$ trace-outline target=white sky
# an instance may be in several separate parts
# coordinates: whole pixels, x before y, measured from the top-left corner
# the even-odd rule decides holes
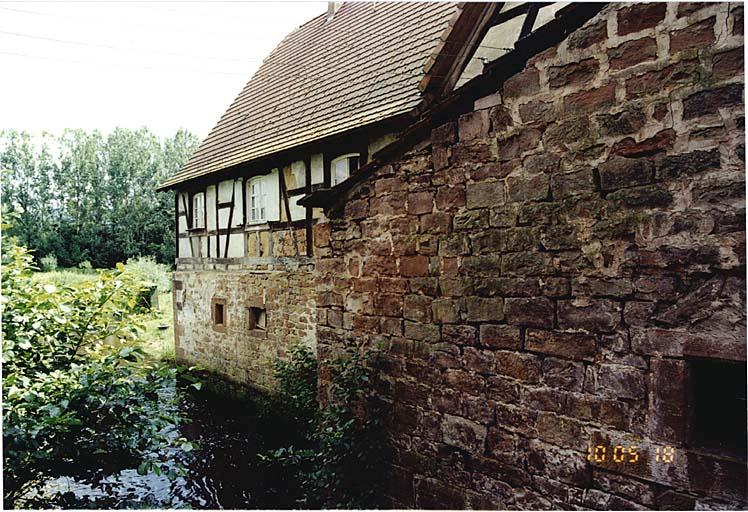
[[[262,60],[288,32],[326,10],[326,2],[278,1],[170,1],[127,2],[105,1],[0,1],[0,128],[13,128],[38,133],[44,130],[58,134],[65,128],[100,129],[106,133],[118,126],[132,128],[146,126],[161,136],[170,136],[181,126],[204,138],[259,66]]]

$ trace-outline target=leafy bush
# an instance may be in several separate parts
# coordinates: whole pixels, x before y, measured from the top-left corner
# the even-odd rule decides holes
[[[85,261],[81,261],[78,265],[78,268],[85,270],[92,270],[92,264],[87,260],[83,260]]]
[[[164,264],[157,263],[155,257],[151,256],[142,256],[128,259],[125,265],[125,269],[129,272],[137,276],[146,281],[153,283],[158,287],[158,291],[162,293],[171,291],[171,272],[168,266]]]
[[[102,272],[97,279],[84,281],[74,286],[62,286],[34,281],[31,277],[31,256],[25,248],[5,240],[2,256],[2,300],[3,425],[4,505],[10,507],[22,505],[26,493],[48,477],[89,475],[131,467],[159,473],[162,467],[155,455],[160,449],[175,444],[190,448],[184,439],[171,439],[167,431],[180,420],[175,408],[168,407],[170,398],[159,394],[175,377],[175,369],[145,363],[142,351],[126,344],[138,336],[139,326],[130,321],[140,284],[121,267],[115,272]]]
[[[43,257],[39,259],[40,266],[42,271],[46,272],[55,271],[58,266],[58,262],[56,256],[52,254],[50,254]]]
[[[289,418],[307,433],[312,427],[318,411],[317,394],[317,359],[311,349],[303,345],[296,345],[289,348],[287,359],[275,361],[275,375],[279,382],[277,405],[280,413]]]
[[[298,494],[296,500],[299,505],[312,508],[372,508],[378,504],[379,476],[382,472],[380,422],[372,401],[375,361],[373,355],[354,348],[348,350],[341,356],[327,362],[330,370],[329,401],[324,408],[318,408],[315,397],[317,393],[317,365],[313,353],[308,349],[298,347],[291,350],[289,360],[276,365],[276,375],[280,382],[279,399],[301,425],[308,426],[298,444],[282,447],[262,456],[268,464],[283,473],[294,475],[294,481],[289,487],[289,492]]]

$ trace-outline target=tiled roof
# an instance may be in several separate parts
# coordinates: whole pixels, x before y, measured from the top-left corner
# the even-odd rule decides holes
[[[267,58],[183,168],[160,187],[163,188],[299,145],[408,112],[421,100],[418,84],[424,74],[423,67],[458,8],[455,3],[402,3],[343,3],[329,22],[326,13],[313,19],[286,36]]]

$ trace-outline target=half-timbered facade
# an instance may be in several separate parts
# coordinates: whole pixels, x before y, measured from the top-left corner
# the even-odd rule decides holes
[[[323,209],[299,205],[300,198],[337,187],[371,161],[376,153],[392,144],[429,104],[478,75],[484,64],[510,51],[515,40],[552,20],[559,4],[351,3],[330,3],[328,11],[289,34],[263,63],[183,169],[160,187],[175,190],[177,266],[174,289],[176,353],[179,359],[200,364],[236,380],[266,387],[272,384],[269,361],[283,354],[288,343],[315,343],[315,305],[311,273],[314,267],[314,225],[324,217]]]

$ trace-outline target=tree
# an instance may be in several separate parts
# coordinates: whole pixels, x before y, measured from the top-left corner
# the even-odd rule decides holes
[[[118,128],[105,137],[99,131],[65,130],[59,139],[47,134],[35,138],[27,133],[10,130],[0,132],[0,166],[4,169],[2,203],[19,211],[21,215],[10,231],[39,258],[54,254],[61,266],[75,266],[87,259],[96,267],[109,268],[132,257],[151,255],[163,263],[172,264],[174,257],[174,207],[172,194],[155,192],[157,185],[179,170],[197,146],[197,137],[181,129],[173,137],[160,140],[146,128],[135,130]]]

